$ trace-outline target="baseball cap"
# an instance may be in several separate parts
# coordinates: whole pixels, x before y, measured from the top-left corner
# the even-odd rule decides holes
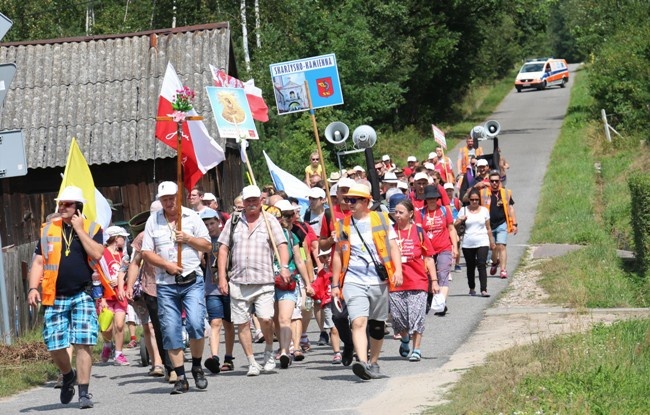
[[[444,188],[445,190],[449,189],[453,189],[455,188],[453,184],[451,183],[446,183],[444,184]]]
[[[382,161],[390,161],[390,156],[386,154],[387,155],[383,155],[382,157]]]
[[[288,200],[284,199],[282,199],[275,203],[275,207],[282,212],[293,212],[294,208],[292,204]]]
[[[204,220],[211,219],[218,219],[218,214],[214,209],[208,208],[204,208],[199,214],[200,218]]]
[[[257,198],[261,197],[261,192],[258,186],[254,185],[250,185],[245,187],[244,187],[242,191],[242,199],[244,200],[257,197]]]
[[[358,165],[354,167],[354,170],[358,172],[365,172],[365,168],[364,170],[363,167],[362,167]]]
[[[417,162],[417,158],[414,156],[408,156],[407,161],[408,162]]]
[[[428,181],[429,179],[429,177],[426,173],[422,172],[418,172],[420,173],[416,173],[414,177],[414,181],[416,181],[424,179]]]
[[[217,200],[215,195],[212,193],[211,193],[208,192],[203,195],[202,200],[207,201],[215,201]]]
[[[437,158],[437,153],[433,152],[430,152],[428,156],[428,160],[429,159]]]
[[[106,233],[109,237],[118,236],[128,237],[129,233],[123,228],[118,226],[110,226],[106,229]]]
[[[325,192],[322,188],[316,187],[310,189],[308,197],[310,198],[321,199],[326,197]]]
[[[478,159],[476,163],[476,166],[488,166],[489,164],[487,160],[485,159]]]
[[[407,182],[399,180],[401,181],[398,181],[397,186],[398,189],[407,190],[408,190],[409,187]]]
[[[178,191],[178,187],[176,183],[169,181],[164,181],[159,184],[157,197],[158,199],[164,196],[175,195]]]
[[[435,170],[435,168],[434,164],[430,163],[431,162],[426,162],[425,164],[424,162],[424,167],[428,170]]]

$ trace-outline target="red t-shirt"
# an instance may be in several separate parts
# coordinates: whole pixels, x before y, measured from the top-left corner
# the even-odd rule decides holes
[[[110,280],[114,280],[117,281],[119,271],[122,265],[123,253],[119,252],[116,254],[111,253],[108,248],[104,249],[103,259],[106,263],[109,274],[105,276]],[[120,302],[115,295],[113,298],[107,299]],[[126,299],[121,302],[125,307],[127,303]],[[118,287],[115,286],[114,289],[117,294]]]
[[[424,230],[418,231],[419,224],[414,224],[407,230],[399,230],[395,225],[395,230],[397,234],[397,243],[400,248],[402,261],[403,284],[390,290],[392,291],[404,291],[411,290],[428,291],[428,279],[423,257],[433,255],[433,248],[430,240],[426,236]]]
[[[415,219],[423,228],[427,236],[431,241],[433,248],[433,254],[436,255],[442,251],[452,251],[452,245],[448,227],[448,225],[453,223],[453,219],[451,209],[447,206],[441,208],[437,208],[433,211],[429,211],[426,207],[420,211],[415,213]],[[446,214],[442,213],[445,208]]]
[[[318,273],[317,277],[312,284],[312,287],[314,291],[313,300],[321,300],[321,306],[324,306],[328,304],[332,301],[331,291],[331,287],[332,275],[331,271],[326,271],[325,269],[321,269]]]
[[[331,209],[333,216],[332,221],[337,221],[342,219],[352,214],[351,210],[343,212],[338,204]],[[332,230],[329,229],[331,224],[327,221],[326,214],[322,218],[322,222],[320,234],[319,236],[324,239],[330,238]]]

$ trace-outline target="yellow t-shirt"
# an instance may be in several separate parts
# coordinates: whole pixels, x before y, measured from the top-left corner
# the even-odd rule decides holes
[[[305,172],[310,178],[315,175],[319,175],[322,179],[322,166],[319,164],[316,169],[313,169],[310,163],[305,169]]]

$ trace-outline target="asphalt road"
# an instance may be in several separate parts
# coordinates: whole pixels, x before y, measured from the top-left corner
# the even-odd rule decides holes
[[[183,395],[170,395],[171,386],[159,379],[145,376],[148,369],[135,365],[135,351],[126,352],[133,366],[94,365],[89,391],[94,395],[95,408],[90,411],[96,414],[154,414],[159,415],[175,413],[210,414],[240,414],[280,413],[288,414],[341,413],[350,414],[357,413],[356,408],[365,400],[382,393],[387,380],[360,381],[348,367],[331,365],[332,352],[329,347],[314,347],[303,362],[296,362],[289,369],[252,378],[246,377],[247,365],[239,345],[235,344],[236,370],[231,373],[208,376],[209,386],[205,391],[198,391],[190,379],[190,392]],[[530,234],[544,173],[567,108],[571,86],[571,81],[565,89],[554,87],[544,91],[532,90],[509,94],[490,118],[498,120],[502,128],[498,143],[510,164],[507,186],[513,191],[520,234],[509,237],[508,269],[511,274],[519,262]],[[392,378],[426,372],[443,365],[454,351],[464,342],[483,316],[483,312],[509,281],[491,277],[487,283],[492,298],[469,297],[464,270],[454,273],[448,303],[450,312],[444,317],[428,316],[422,347],[423,359],[420,363],[410,363],[398,355],[399,341],[386,337],[380,362],[383,373]],[[49,384],[0,401],[0,414],[36,413],[63,414],[77,411],[77,396],[70,405],[59,404],[59,392]],[[318,337],[317,326],[311,322],[310,337],[314,345]],[[492,141],[482,143],[487,153],[492,153]],[[259,361],[263,350],[262,345],[254,345]],[[398,398],[409,399],[406,388]],[[454,161],[458,151],[450,151],[449,155]],[[392,413],[388,406],[382,413]]]

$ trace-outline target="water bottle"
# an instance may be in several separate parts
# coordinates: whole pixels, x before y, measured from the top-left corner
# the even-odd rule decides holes
[[[306,295],[305,304],[305,310],[307,311],[311,311],[313,307],[313,300],[311,297],[307,296]]]
[[[92,276],[92,288],[91,297],[95,300],[101,299],[103,295],[103,287],[99,278],[99,274],[95,272],[94,272]]]

